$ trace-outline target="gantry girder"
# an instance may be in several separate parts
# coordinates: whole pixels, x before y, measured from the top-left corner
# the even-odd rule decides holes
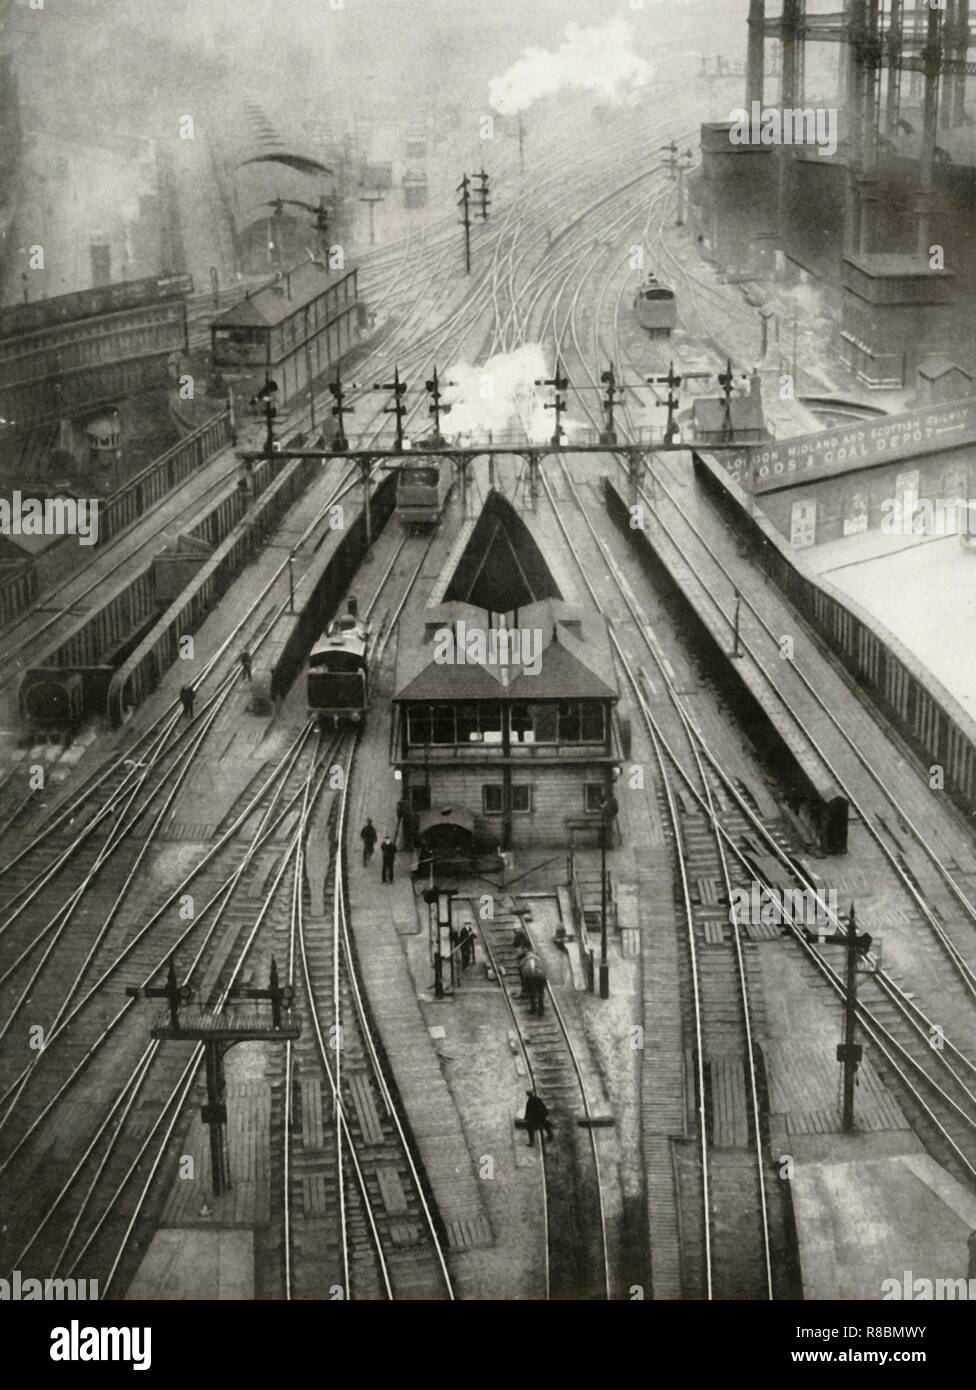
[[[926,9],[902,12],[897,23],[891,24],[887,14],[881,19],[874,33],[860,27],[845,13],[806,15],[787,3],[782,15],[764,18],[761,24],[764,36],[788,44],[798,42],[826,42],[851,45],[856,48],[862,61],[871,66],[890,67],[931,75],[976,76],[976,62],[952,56],[945,52],[945,46],[956,48],[968,40],[968,14],[964,15],[959,34],[953,33],[953,26],[944,21],[947,11],[933,11],[943,18],[941,41],[933,48],[929,39],[929,13]]]

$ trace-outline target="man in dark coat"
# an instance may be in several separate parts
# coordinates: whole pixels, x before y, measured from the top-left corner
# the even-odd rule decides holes
[[[538,1095],[533,1091],[526,1091],[527,1101],[524,1114],[524,1121],[528,1134],[528,1146],[535,1147],[535,1133],[545,1131],[546,1138],[551,1141],[553,1137],[552,1125],[548,1118],[548,1108]]]
[[[387,834],[381,845],[382,872],[381,881],[385,883],[394,883],[394,866],[396,846]]]
[[[187,685],[180,689],[179,695],[183,708],[186,717],[192,719],[194,712],[194,692],[192,687]]]
[[[371,819],[369,817],[366,823],[359,833],[363,842],[363,865],[365,866],[371,858],[374,851],[378,835]]]
[[[462,969],[466,969],[475,962],[475,935],[469,924],[465,923],[460,934],[460,952]]]

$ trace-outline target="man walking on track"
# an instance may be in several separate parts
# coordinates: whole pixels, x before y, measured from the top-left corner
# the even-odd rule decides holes
[[[244,678],[249,683],[252,677],[252,658],[249,651],[243,650],[240,656],[240,662]]]
[[[369,817],[366,823],[359,833],[363,842],[363,865],[367,865],[373,854],[378,836],[377,832],[372,821]]]
[[[528,1133],[528,1146],[535,1147],[535,1134],[544,1130],[548,1140],[553,1141],[553,1131],[551,1123],[548,1119],[548,1108],[538,1095],[533,1091],[526,1091],[527,1101],[524,1116],[524,1123]]]
[[[194,701],[195,695],[192,687],[185,686],[180,689],[179,695],[183,708],[184,713],[187,718],[192,719],[194,712]]]
[[[393,884],[394,878],[394,866],[396,846],[387,834],[381,845],[382,871],[381,882]]]

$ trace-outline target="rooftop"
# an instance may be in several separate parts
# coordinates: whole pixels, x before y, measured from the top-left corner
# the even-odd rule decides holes
[[[868,276],[880,278],[893,277],[951,278],[952,272],[942,269],[932,269],[927,256],[920,256],[913,253],[891,252],[887,253],[871,253],[860,255],[846,255],[843,259]]]
[[[486,634],[487,613],[471,604],[455,602],[420,610],[410,622],[401,622],[398,641],[394,700],[491,700],[618,699],[616,684],[607,684],[605,675],[613,671],[613,660],[605,622],[599,615],[584,612],[559,601],[547,600],[518,609],[518,632],[532,635],[533,655],[528,664],[506,664],[490,659],[498,652],[479,652],[472,644],[473,634]],[[434,660],[436,635],[452,627],[466,659],[452,662]],[[507,614],[497,625],[514,627],[515,614]],[[534,656],[540,661],[536,670]]]
[[[260,327],[273,326],[291,317],[352,274],[356,268],[348,264],[342,272],[330,272],[322,262],[307,261],[239,301],[213,320],[213,327]]]

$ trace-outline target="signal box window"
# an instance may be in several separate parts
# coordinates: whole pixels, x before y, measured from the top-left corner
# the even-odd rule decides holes
[[[504,790],[501,784],[485,784],[482,789],[483,811],[484,815],[502,815],[504,808]],[[531,813],[531,787],[527,784],[515,784],[511,789],[512,813]]]
[[[418,704],[408,706],[408,744],[412,746],[422,746],[430,741],[430,707]]]
[[[584,813],[597,815],[601,812],[606,790],[605,786],[601,783],[594,784],[584,784],[583,790],[584,796]]]
[[[559,706],[555,703],[515,703],[511,709],[510,721],[513,741],[523,743],[556,743],[558,739]]]
[[[453,745],[456,741],[455,710],[452,704],[436,704],[432,707],[431,716],[431,743],[437,745]]]
[[[563,701],[559,707],[559,742],[564,743],[584,742],[589,743],[604,743],[606,734],[604,706],[597,701]]]

